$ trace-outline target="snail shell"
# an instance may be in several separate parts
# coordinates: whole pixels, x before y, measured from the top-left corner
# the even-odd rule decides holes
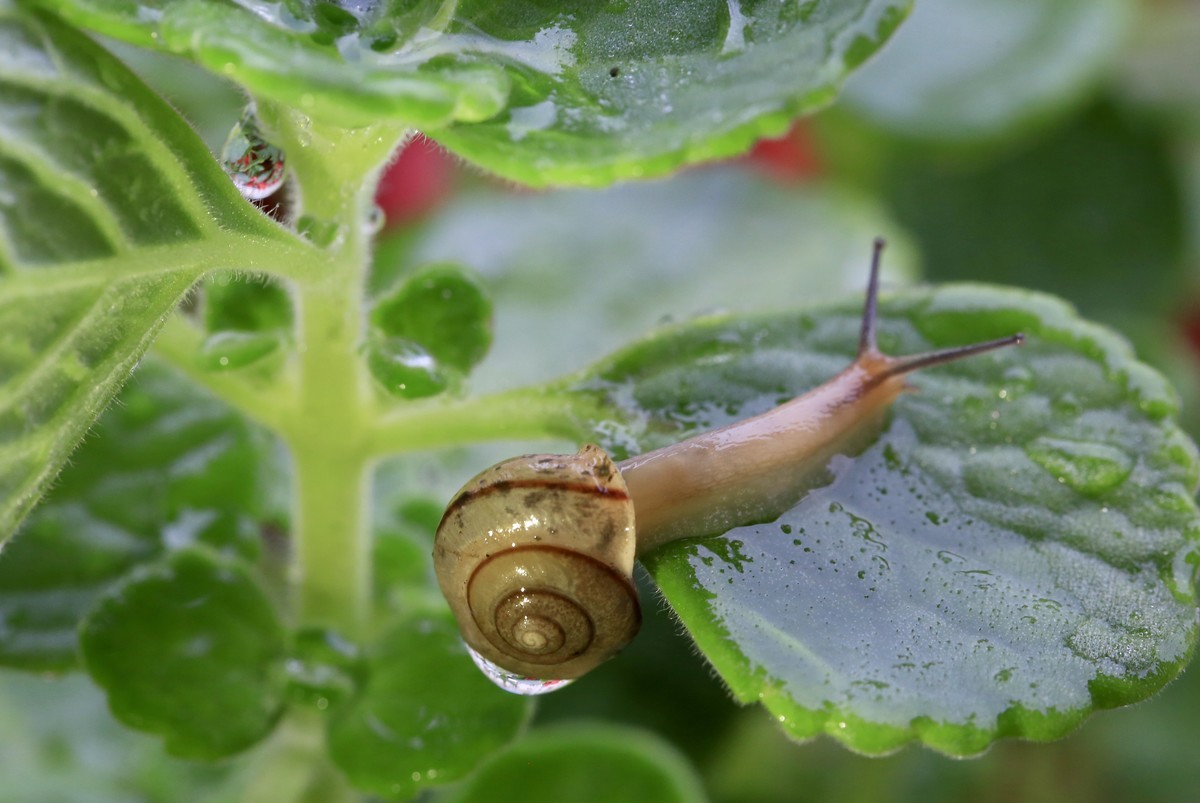
[[[611,459],[601,448],[589,444],[573,455],[528,455],[514,458],[487,469],[465,485],[449,504],[438,530],[433,560],[439,583],[459,623],[466,644],[493,663],[529,677],[576,678],[617,653],[639,630],[642,615],[632,577],[635,554],[634,511],[623,477]]]

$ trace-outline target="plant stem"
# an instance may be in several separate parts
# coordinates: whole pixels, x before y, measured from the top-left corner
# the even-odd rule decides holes
[[[367,446],[376,456],[381,457],[419,450],[501,439],[526,440],[551,437],[577,439],[589,429],[583,422],[606,417],[599,405],[589,411],[578,398],[568,398],[545,388],[529,388],[449,402],[441,399],[427,403],[408,403],[377,419],[369,435]]]
[[[294,581],[298,590],[299,617],[303,622],[334,625],[355,635],[360,633],[367,620],[371,579],[369,523],[366,519],[369,458],[363,446],[364,379],[355,355],[362,325],[361,281],[340,279],[301,287],[298,292],[299,330],[301,339],[299,403],[296,420],[286,430],[292,453],[294,474]]]
[[[351,131],[322,125],[289,108],[260,103],[260,115],[273,141],[284,149],[297,186],[297,227],[325,250],[330,265],[327,275],[296,281],[297,403],[279,426],[292,454],[294,476],[292,581],[298,622],[335,627],[353,638],[363,636],[370,614],[372,571],[368,506],[370,451],[365,447],[367,424],[373,415],[363,362],[358,357],[365,324],[365,286],[370,260],[368,221],[372,215],[375,177],[405,132],[391,125]]]
[[[270,739],[259,751],[248,772],[249,782],[242,791],[242,802],[247,803],[261,803],[265,801],[292,801],[296,803],[354,803],[362,797],[352,788],[338,769],[331,763],[325,743],[325,718],[312,710],[295,709],[283,720]]]

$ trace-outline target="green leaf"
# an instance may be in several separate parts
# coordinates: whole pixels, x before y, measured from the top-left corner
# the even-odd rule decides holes
[[[621,4],[570,3],[556,16],[533,13],[520,6],[478,1],[460,4],[460,13],[470,27],[498,40],[532,40],[543,59],[559,56],[549,69],[538,70],[530,61],[509,67],[514,85],[507,111],[486,121],[455,125],[429,134],[452,150],[505,177],[533,185],[558,184],[602,185],[616,180],[661,175],[685,164],[731,155],[748,149],[759,137],[782,134],[794,118],[830,104],[846,75],[879,49],[905,17],[911,4],[905,0],[820,0],[798,4],[712,0],[666,0]]]
[[[1196,449],[1175,424],[1176,398],[1159,375],[1133,359],[1127,345],[1105,330],[1082,322],[1064,305],[1048,297],[976,285],[899,293],[883,303],[881,344],[887,353],[909,353],[1025,331],[1028,345],[919,372],[911,380],[916,391],[898,399],[879,438],[857,457],[833,459],[826,479],[774,522],[734,529],[722,537],[675,542],[648,556],[647,566],[697,643],[740,701],[762,701],[791,735],[802,739],[826,732],[862,752],[883,753],[915,739],[953,755],[979,752],[998,736],[1057,739],[1093,710],[1145,699],[1175,675],[1190,655],[1196,638],[1194,579],[1200,523],[1193,497],[1200,472]],[[848,306],[804,314],[710,319],[661,333],[612,357],[578,380],[576,391],[600,397],[624,425],[599,434],[615,455],[638,453],[756,413],[823,381],[848,363],[857,345],[859,309]]]
[[[485,355],[491,342],[492,304],[478,279],[463,268],[452,263],[425,267],[410,276],[398,287],[377,301],[371,313],[371,323],[387,336],[405,338],[422,345],[441,363],[459,372],[466,373]]]
[[[86,37],[41,14],[20,12],[7,3],[0,4],[0,199],[0,540],[6,539],[44,491],[88,427],[129,374],[165,315],[204,270],[223,266],[250,269],[267,260],[297,258],[292,238],[243,201],[185,122],[129,72]]]
[[[455,625],[446,613],[410,617],[385,633],[367,656],[369,679],[359,696],[333,713],[329,728],[329,748],[333,759],[356,787],[387,799],[407,800],[424,787],[452,782],[469,773],[480,760],[512,739],[522,726],[530,706],[527,699],[499,692],[476,668],[467,655]]]
[[[567,3],[548,8],[522,0],[356,4],[306,1],[246,6],[197,0],[72,0],[68,3],[40,0],[81,26],[146,47],[184,55],[246,86],[256,97],[272,99],[329,122],[355,128],[387,118],[421,128],[485,168],[527,183],[595,184],[664,173],[680,165],[742,151],[763,134],[781,133],[793,118],[831,102],[845,76],[879,48],[908,12],[908,0],[823,0],[783,6],[758,0],[668,0],[623,4]]]
[[[207,280],[204,284],[204,321],[206,329],[211,332],[231,331],[246,332],[286,332],[291,330],[294,318],[291,300],[285,287],[276,282],[247,280],[242,277],[227,274]]]
[[[77,453],[45,503],[31,515],[16,538],[5,547],[0,564],[0,665],[43,671],[71,668],[76,662],[76,629],[98,595],[137,564],[153,560],[165,552],[201,543],[229,555],[253,559],[260,549],[256,516],[262,516],[268,483],[258,467],[260,455],[269,449],[265,437],[227,409],[158,364],[147,361],[123,392],[121,402],[100,419],[87,443]]]
[[[208,371],[231,371],[261,363],[265,358],[282,350],[292,337],[294,315],[291,300],[286,289],[280,283],[268,281],[243,281],[233,274],[207,278],[203,285],[203,323],[209,333],[200,345],[196,358],[197,365]],[[277,368],[279,363],[271,363],[266,368]]]
[[[377,515],[375,519],[376,530],[373,551],[375,597],[380,604],[399,614],[417,607],[419,598],[438,600],[441,593],[431,587],[432,567],[431,557],[435,530],[444,512],[444,499],[421,496],[413,497],[414,489],[406,483],[390,484],[386,476],[377,475],[377,491],[375,497],[378,501],[390,492],[402,498],[393,514]],[[428,478],[428,462],[423,473]]]
[[[197,358],[198,365],[209,371],[233,370],[254,364],[280,349],[282,339],[278,334],[266,333],[230,331],[221,331],[207,337],[201,345]]]
[[[139,567],[123,582],[106,593],[80,628],[81,649],[88,673],[106,691],[113,714],[128,726],[162,735],[168,752],[185,758],[214,759],[236,753],[259,741],[271,730],[282,709],[285,682],[284,673],[285,641],[282,626],[266,596],[242,564],[196,549],[180,551],[155,564]]]
[[[428,352],[418,344],[402,338],[384,338],[374,337],[367,344],[367,365],[372,375],[384,390],[397,397],[413,399],[435,395],[447,389],[450,384],[450,376]]]
[[[358,647],[330,629],[309,627],[300,629],[294,636],[291,655],[287,663],[289,685],[288,692],[291,698],[322,710],[347,698],[364,682],[364,667]]]
[[[448,22],[434,19],[440,3],[423,2],[410,14],[411,3],[342,4],[310,0],[249,6],[200,0],[73,0],[68,3],[46,0],[45,4],[77,24],[118,39],[186,57],[241,84],[255,94],[349,128],[368,125],[382,118],[398,119],[412,126],[435,127],[454,119],[477,120],[492,116],[504,107],[511,81],[502,66],[506,56],[520,60],[529,50],[545,50],[541,58],[552,57],[552,50],[540,42],[504,42],[471,36],[469,30],[450,37],[438,30]],[[416,37],[421,23],[436,26]]]
[[[676,749],[650,732],[633,728],[598,725],[576,725],[538,730],[487,761],[449,799],[458,803],[480,803],[497,800],[519,800],[523,803],[556,803],[560,801],[621,801],[631,803],[698,803],[707,799],[696,773]]]
[[[438,394],[466,374],[484,357],[492,340],[492,304],[479,280],[460,266],[440,263],[419,269],[377,300],[370,314],[372,331],[368,346],[368,364],[374,376],[387,391],[404,399]]]
[[[844,96],[849,105],[891,130],[910,137],[950,140],[995,138],[1033,122],[1061,114],[1093,87],[1118,54],[1133,15],[1129,0],[922,0],[905,26],[882,55],[849,82]]]

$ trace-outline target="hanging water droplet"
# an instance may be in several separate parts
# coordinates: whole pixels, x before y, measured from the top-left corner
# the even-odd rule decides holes
[[[365,229],[367,234],[372,236],[378,233],[383,228],[386,221],[386,214],[382,207],[373,204],[371,209],[368,213],[365,223]]]
[[[243,196],[252,201],[262,200],[276,192],[283,183],[286,171],[285,156],[281,150],[263,139],[256,120],[254,108],[252,104],[247,106],[238,122],[231,131],[222,149],[221,158],[223,166]]]
[[[499,687],[511,693],[526,696],[539,695],[562,689],[574,681],[567,679],[545,679],[529,678],[502,668],[498,666],[474,650],[468,645],[467,650],[476,665],[486,677]]]

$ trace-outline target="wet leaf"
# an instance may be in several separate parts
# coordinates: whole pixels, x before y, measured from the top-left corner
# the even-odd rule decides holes
[[[250,268],[296,249],[289,236],[244,202],[185,121],[94,42],[43,14],[19,11],[6,1],[0,5],[0,183],[4,187],[0,207],[0,540],[7,538],[45,490],[90,425],[129,374],[165,316],[203,271],[220,267]]]
[[[418,344],[427,351],[441,364],[457,372],[466,373],[485,355],[491,343],[492,304],[478,278],[458,265],[445,264],[424,267],[407,277],[400,285],[377,300],[370,317],[372,325],[387,337],[403,338]]]
[[[282,709],[285,684],[284,666],[285,642],[282,626],[265,595],[240,562],[217,558],[211,552],[193,549],[178,552],[157,563],[139,567],[124,581],[106,593],[83,624],[80,639],[86,670],[106,692],[114,715],[128,726],[162,735],[168,752],[182,757],[214,759],[240,752],[269,733]]]
[[[402,398],[418,398],[436,395],[446,390],[450,384],[452,372],[447,372],[434,357],[418,344],[402,338],[385,338],[375,337],[367,344],[367,366],[380,387],[390,394]]]
[[[559,45],[569,59],[556,71],[521,65],[512,70],[513,87],[505,113],[480,122],[456,125],[430,134],[455,152],[503,176],[530,184],[606,184],[616,180],[661,175],[682,165],[744,152],[760,137],[783,134],[793,118],[815,111],[833,100],[845,76],[876,52],[903,20],[911,4],[902,0],[825,1],[796,4],[710,0],[660,0],[625,4],[570,3],[533,37]],[[503,39],[528,37],[532,33],[508,7],[491,2],[471,3],[471,22],[487,34]]]
[[[196,0],[119,2],[115,0],[40,0],[79,25],[137,45],[183,55],[245,86],[254,96],[279,102],[327,122],[355,128],[386,119],[418,127],[456,152],[497,173],[528,183],[602,184],[619,179],[662,174],[684,164],[747,150],[760,135],[783,133],[791,119],[830,103],[847,74],[873,54],[906,16],[907,0],[821,0],[800,4],[713,0],[664,0],[624,4],[573,2],[549,7],[521,2],[441,2],[217,4]]]
[[[332,704],[337,704],[353,694],[364,681],[365,670],[358,646],[328,628],[301,628],[293,635],[291,652],[286,665],[289,684],[288,693],[292,700],[323,710]]]
[[[466,775],[486,756],[514,738],[528,713],[528,700],[499,692],[481,675],[467,655],[455,625],[445,612],[407,618],[384,633],[367,657],[368,681],[358,696],[332,714],[329,729],[329,748],[333,759],[356,787],[389,800],[407,800],[426,786],[449,783]]]
[[[202,543],[227,555],[253,559],[259,554],[259,527],[254,517],[264,514],[268,484],[260,466],[260,456],[270,450],[266,436],[159,364],[147,362],[123,392],[120,403],[103,416],[44,504],[32,514],[14,540],[5,547],[0,567],[0,664],[32,670],[57,670],[75,666],[77,625],[101,593],[138,564],[155,560],[164,553]]]
[[[271,333],[227,331],[210,334],[201,345],[197,358],[200,367],[212,371],[234,370],[256,363],[281,348],[281,336]]]
[[[762,701],[791,735],[804,739],[825,732],[863,752],[882,753],[916,740],[952,754],[977,753],[999,736],[1057,739],[1092,711],[1144,699],[1174,677],[1190,655],[1196,638],[1194,580],[1200,524],[1193,498],[1200,472],[1196,448],[1176,426],[1176,397],[1159,375],[1133,359],[1127,345],[1109,332],[1078,320],[1068,308],[1048,297],[978,286],[904,291],[883,302],[882,346],[890,353],[909,353],[1025,331],[1028,345],[920,372],[911,379],[916,392],[900,397],[879,437],[857,456],[835,458],[812,490],[776,520],[711,537],[668,544],[645,563],[695,640],[740,701]],[[659,334],[618,353],[589,372],[575,388],[609,404],[621,425],[598,435],[615,455],[638,453],[759,412],[826,379],[849,362],[857,343],[859,309],[848,306],[788,315],[710,319]]]

